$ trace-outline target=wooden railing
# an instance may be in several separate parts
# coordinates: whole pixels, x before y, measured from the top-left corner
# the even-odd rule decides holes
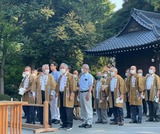
[[[27,124],[29,123],[22,124],[23,127],[28,128],[32,128],[35,130],[33,132],[37,134],[37,133],[48,132],[54,132],[58,130],[57,128],[53,128],[49,125],[48,120],[49,115],[48,108],[49,104],[46,100],[44,103],[44,104],[41,105],[37,104],[25,104],[25,106],[30,106],[39,107],[43,107],[43,125],[33,124]]]
[[[32,128],[35,130],[32,132],[36,133],[47,132],[53,132],[59,130],[56,128],[52,128],[48,123],[48,103],[46,100],[43,105],[33,104],[28,104],[28,102],[10,101],[0,101],[0,134],[8,134],[9,127],[10,125],[10,134],[22,134],[22,126],[26,128]],[[43,125],[31,124],[26,124],[28,123],[23,124],[22,121],[22,105],[28,106],[32,106],[43,107]],[[9,114],[10,112],[10,116]]]
[[[8,126],[10,126],[10,134],[22,134],[22,106],[23,104],[27,104],[27,102],[7,101],[0,101],[0,119],[1,117],[0,122],[0,134],[8,134]],[[9,114],[9,112],[10,113],[10,117]],[[10,112],[9,111],[10,108]]]

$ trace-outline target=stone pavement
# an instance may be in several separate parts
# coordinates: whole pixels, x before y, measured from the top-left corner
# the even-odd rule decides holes
[[[79,125],[83,122],[79,121],[75,121],[74,119],[74,125],[72,130],[68,131],[64,130],[60,130],[56,132],[44,133],[42,134],[65,134],[63,133],[68,134],[101,134],[160,134],[160,122],[157,123],[153,122],[150,123],[146,122],[147,117],[143,116],[143,120],[142,124],[129,124],[130,119],[125,119],[125,125],[123,126],[113,126],[108,124],[102,125],[104,124],[97,124],[93,123],[93,128],[89,129],[82,128],[78,128],[78,124]],[[33,130],[27,129],[23,129],[23,133],[21,134],[32,134],[33,132]],[[57,128],[60,126],[58,125],[54,125],[52,126]],[[94,116],[94,123],[96,120],[96,116]],[[110,118],[108,120],[110,123]]]

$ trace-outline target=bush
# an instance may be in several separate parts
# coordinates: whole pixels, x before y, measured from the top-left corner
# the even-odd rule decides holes
[[[5,100],[10,101],[11,99],[12,98],[8,95],[4,94],[0,94],[0,101]]]

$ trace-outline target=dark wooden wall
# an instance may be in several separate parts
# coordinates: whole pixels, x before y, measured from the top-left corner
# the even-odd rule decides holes
[[[153,62],[150,60],[154,57],[155,53],[153,50],[154,49],[148,49],[139,51],[134,51],[123,53],[117,54],[116,57],[116,66],[118,69],[119,73],[123,78],[126,70],[126,69],[131,68],[129,67],[133,65],[137,66],[137,69],[142,69],[144,73],[145,76],[147,72],[148,74],[148,70],[150,66],[155,66],[157,70],[156,72],[159,76],[160,72],[160,60],[157,58],[158,54],[155,58],[155,62]]]

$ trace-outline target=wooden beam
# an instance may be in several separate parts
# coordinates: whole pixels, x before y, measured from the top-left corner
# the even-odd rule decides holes
[[[33,132],[36,134],[44,132],[55,132],[59,130],[56,128],[43,128],[41,129],[35,129]]]
[[[23,128],[27,128],[38,129],[43,128],[43,125],[34,124],[30,124],[27,123],[23,124],[22,125]]]

